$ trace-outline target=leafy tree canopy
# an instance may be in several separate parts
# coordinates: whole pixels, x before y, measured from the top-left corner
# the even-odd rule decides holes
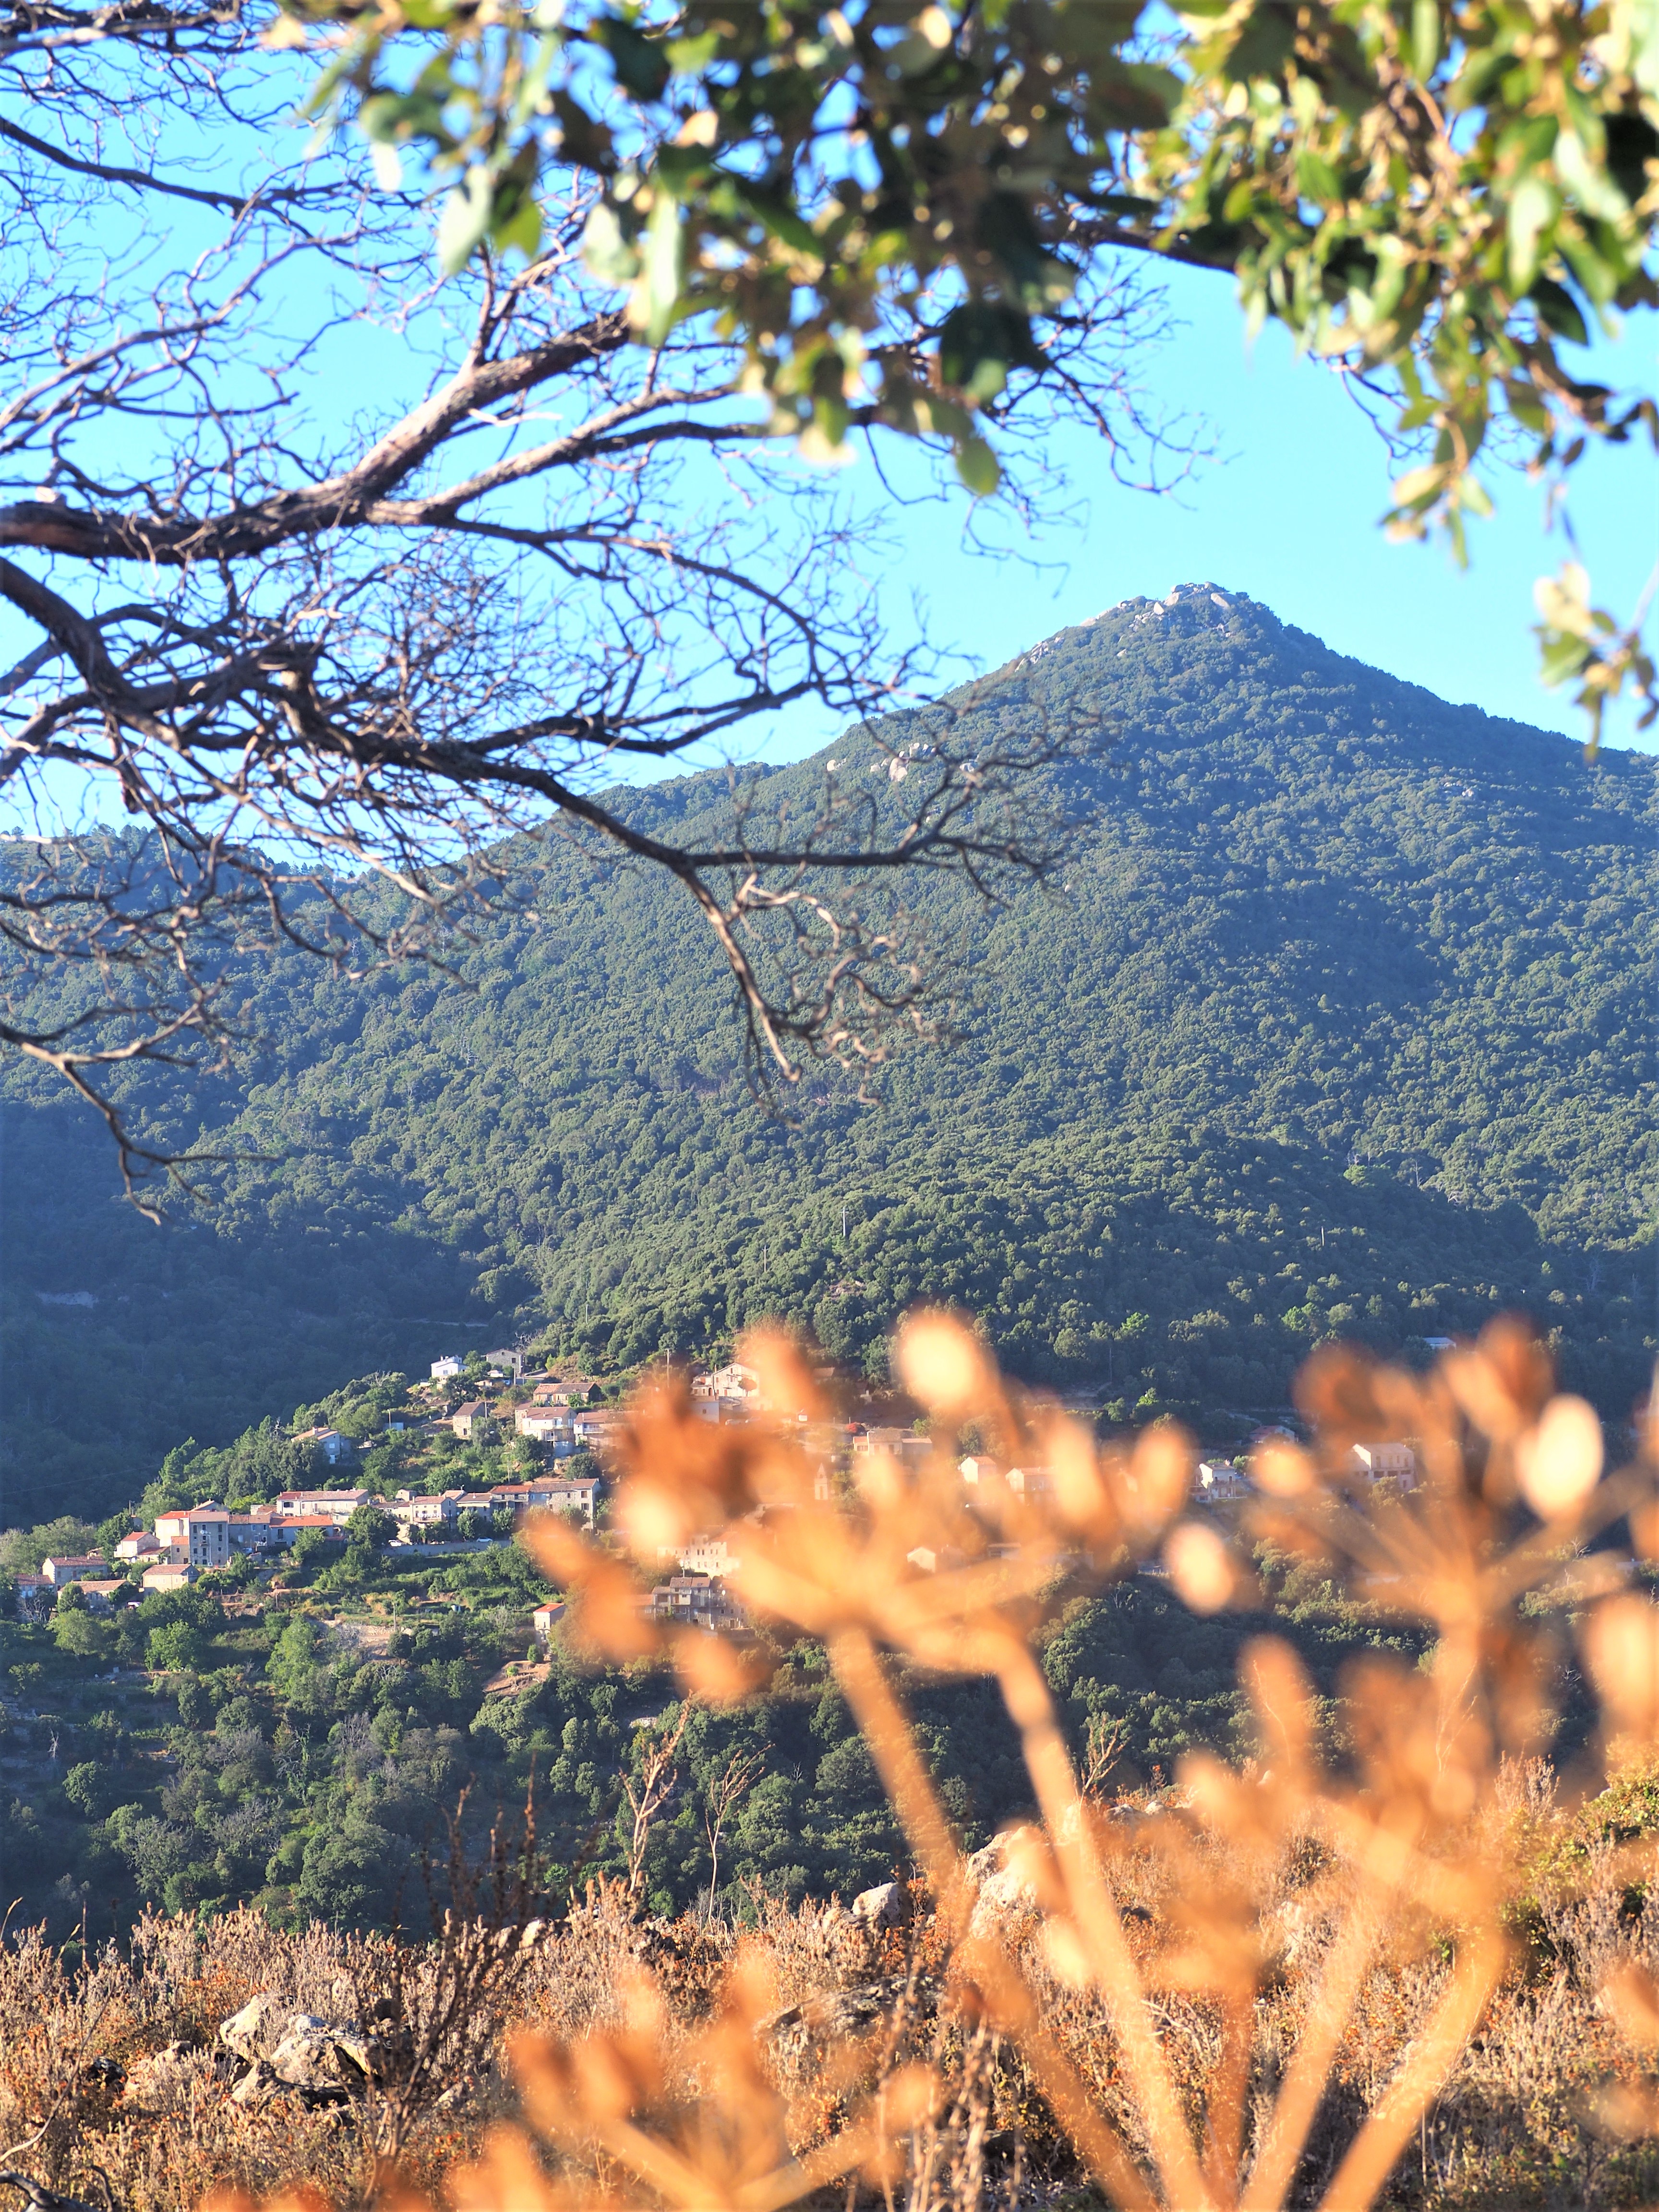
[[[1651,396],[1620,397],[1578,374],[1572,353],[1613,310],[1653,307],[1652,227],[1659,197],[1659,27],[1643,0],[1467,5],[1444,0],[1337,0],[1314,7],[1232,0],[1162,12],[1110,0],[859,0],[656,9],[600,1],[550,10],[441,0],[392,15],[319,0],[289,0],[275,41],[303,46],[315,30],[326,58],[313,108],[356,118],[389,190],[410,155],[447,191],[435,240],[441,266],[544,252],[543,205],[563,204],[572,172],[601,186],[586,227],[589,269],[623,289],[639,341],[653,347],[699,316],[746,351],[749,385],[770,407],[773,429],[830,459],[856,427],[948,439],[964,483],[981,495],[997,486],[996,423],[1011,382],[1064,372],[1068,321],[1103,258],[1160,256],[1233,274],[1248,321],[1281,319],[1306,348],[1387,381],[1417,461],[1395,483],[1391,526],[1407,538],[1441,526],[1462,556],[1466,514],[1489,514],[1488,434],[1505,419],[1528,439],[1535,466],[1565,476],[1589,444],[1659,432]],[[1636,630],[1591,609],[1585,572],[1574,562],[1540,592],[1546,678],[1577,678],[1595,727],[1607,697],[1633,680],[1656,713],[1653,665]]]

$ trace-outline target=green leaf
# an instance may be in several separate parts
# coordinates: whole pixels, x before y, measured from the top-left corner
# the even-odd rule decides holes
[[[1509,267],[1511,284],[1518,295],[1528,292],[1536,276],[1540,256],[1540,239],[1559,214],[1559,200],[1553,187],[1539,176],[1524,177],[1510,198],[1507,222]]]
[[[533,194],[517,185],[510,195],[500,195],[489,231],[493,243],[501,252],[514,248],[523,252],[527,262],[533,261],[539,252],[544,229],[542,211]]]
[[[447,276],[457,275],[466,264],[488,229],[493,201],[493,179],[486,166],[472,167],[446,198],[436,232],[436,252],[441,271]]]
[[[645,37],[631,25],[615,17],[606,15],[592,27],[591,36],[609,52],[617,80],[623,88],[642,101],[653,102],[660,98],[672,76],[669,58],[659,44]]]
[[[981,405],[999,395],[1005,387],[1010,369],[1015,365],[1041,370],[1047,366],[1046,357],[1034,341],[1029,318],[1006,302],[975,301],[959,305],[946,319],[940,331],[939,354],[941,375],[947,385],[966,392]]]
[[[1441,9],[1437,0],[1413,0],[1412,13],[1412,59],[1414,73],[1420,82],[1426,83],[1431,77],[1440,58],[1442,34]]]
[[[617,164],[612,135],[606,125],[595,120],[562,88],[555,88],[550,94],[550,103],[562,136],[562,155],[571,163],[605,176],[612,173]]]
[[[1297,152],[1296,161],[1298,190],[1304,198],[1321,206],[1330,206],[1339,202],[1343,196],[1340,182],[1333,166],[1320,155],[1309,149]]]
[[[981,205],[976,220],[976,242],[1000,261],[1024,306],[1036,308],[1069,296],[1075,287],[1075,279],[1066,265],[1045,251],[1029,206],[1018,194],[1006,191],[990,193]]]
[[[957,471],[961,483],[976,497],[987,497],[994,494],[1000,483],[1000,470],[994,453],[984,440],[975,434],[971,434],[958,445],[955,457]]]
[[[1638,86],[1651,98],[1659,96],[1659,0],[1614,0],[1611,11],[1614,40],[1628,40],[1629,66]]]
[[[632,283],[640,271],[639,256],[626,238],[615,211],[608,203],[601,202],[593,208],[585,227],[582,243],[583,259],[590,272],[602,283],[616,285]]]
[[[657,185],[646,229],[641,275],[645,298],[643,334],[650,345],[661,344],[673,326],[675,309],[678,300],[682,270],[682,230],[678,204],[660,184]]]
[[[1539,276],[1534,283],[1529,295],[1540,318],[1551,331],[1578,345],[1589,345],[1589,337],[1585,319],[1576,301],[1562,284],[1547,276]]]
[[[1564,128],[1558,137],[1554,149],[1556,168],[1562,180],[1580,205],[1591,215],[1615,223],[1629,214],[1628,203],[1604,165],[1579,134]]]
[[[1222,72],[1228,82],[1237,82],[1253,77],[1274,77],[1291,51],[1296,35],[1293,11],[1273,5],[1252,9],[1227,56]]]

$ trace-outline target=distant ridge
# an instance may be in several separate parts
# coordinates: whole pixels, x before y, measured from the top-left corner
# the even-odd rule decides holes
[[[266,1042],[202,1110],[222,1139],[287,1157],[279,1170],[246,1173],[209,1222],[156,1235],[123,1213],[101,1137],[28,1069],[9,1070],[0,1122],[7,1519],[121,1497],[185,1433],[216,1441],[362,1370],[427,1364],[447,1336],[398,1317],[422,1312],[539,1336],[601,1364],[709,1343],[773,1310],[806,1322],[837,1356],[875,1365],[892,1316],[918,1297],[948,1297],[978,1313],[1012,1366],[1131,1415],[1169,1405],[1223,1435],[1283,1402],[1291,1369],[1322,1333],[1358,1334],[1405,1354],[1519,1303],[1558,1335],[1567,1372],[1613,1413],[1626,1408],[1654,1355],[1652,1229],[1659,1126],[1650,1004],[1659,769],[1644,757],[1603,755],[1433,696],[1341,656],[1222,582],[1109,607],[951,696],[988,732],[1031,713],[1103,721],[1100,760],[1055,771],[1060,796],[1096,817],[1061,896],[1031,891],[989,913],[939,882],[914,894],[927,925],[969,950],[960,1048],[896,1060],[870,1109],[832,1081],[813,1085],[792,1124],[766,1121],[744,1093],[725,984],[676,887],[550,848],[526,900],[542,921],[502,920],[465,959],[473,995],[426,973],[338,983],[292,957],[248,980],[247,1024]],[[727,803],[723,777],[677,777],[629,800],[640,818],[680,827]],[[806,799],[831,758],[867,774],[880,748],[855,730],[813,758],[766,775],[767,804]],[[175,1136],[196,1132],[177,1100],[161,1109]],[[41,1304],[93,1285],[95,1310]]]

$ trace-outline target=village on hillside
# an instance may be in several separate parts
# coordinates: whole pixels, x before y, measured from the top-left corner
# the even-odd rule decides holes
[[[110,1550],[46,1555],[38,1571],[15,1577],[19,1617],[39,1618],[65,1600],[96,1613],[237,1567],[269,1577],[295,1559],[341,1554],[353,1540],[379,1551],[419,1546],[426,1554],[465,1553],[510,1542],[528,1512],[559,1512],[589,1531],[605,1529],[611,1465],[625,1411],[586,1378],[524,1373],[525,1353],[506,1349],[478,1358],[441,1358],[385,1417],[381,1436],[417,1450],[424,1439],[514,1448],[520,1478],[470,1486],[377,1488],[360,1479],[365,1443],[323,1423],[295,1429],[288,1440],[333,1478],[235,1510],[216,1498],[158,1512],[149,1527],[132,1527]],[[653,1613],[711,1629],[742,1632],[748,1623],[729,1583],[737,1540],[729,1531],[700,1533],[663,1552],[661,1578],[643,1602]],[[920,1466],[935,1449],[924,1426],[847,1419],[812,1422],[809,1440],[820,1464],[819,1496],[830,1497],[854,1480],[859,1461],[885,1453],[902,1466]],[[756,1370],[736,1361],[689,1375],[691,1407],[714,1424],[741,1423],[769,1412]],[[1008,1464],[975,1449],[957,1462],[969,1511],[997,1489],[1029,1499],[1048,1493],[1051,1476],[1046,1466]],[[1249,1456],[1196,1460],[1191,1504],[1224,1513],[1251,1494]],[[1353,1446],[1352,1474],[1410,1488],[1415,1481],[1416,1454],[1409,1442],[1380,1442]],[[963,1564],[962,1555],[921,1547],[908,1556],[912,1568],[928,1574]],[[563,1608],[556,1602],[535,1607],[532,1626],[544,1644]],[[1018,1545],[992,1541],[988,1556],[1014,1557]]]

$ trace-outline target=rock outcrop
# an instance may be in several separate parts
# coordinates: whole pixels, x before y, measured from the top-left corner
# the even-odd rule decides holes
[[[337,2104],[364,2094],[371,2081],[383,2080],[396,2069],[400,2039],[382,2015],[391,2009],[385,2002],[376,2007],[377,2023],[367,2031],[359,2024],[303,2012],[270,1992],[259,1992],[218,2027],[218,2046],[246,2066],[229,2093],[236,2102],[254,2106],[289,2096],[309,2106]]]

